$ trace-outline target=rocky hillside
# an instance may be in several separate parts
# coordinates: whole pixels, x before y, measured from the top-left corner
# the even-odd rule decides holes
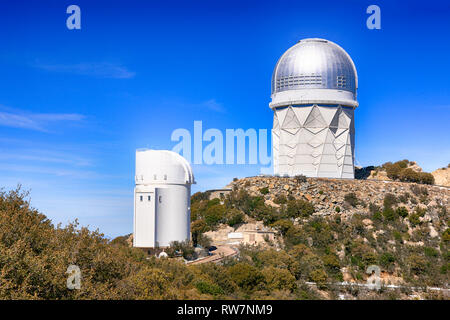
[[[281,196],[287,197],[291,196],[297,199],[303,199],[312,203],[317,211],[312,215],[329,215],[335,213],[337,207],[341,215],[351,214],[356,212],[367,211],[370,203],[382,207],[387,193],[408,198],[402,205],[410,211],[418,207],[431,211],[435,208],[442,206],[450,210],[450,188],[445,187],[390,181],[356,180],[327,179],[323,178],[306,178],[304,182],[300,182],[293,178],[267,177],[249,177],[232,182],[229,186],[248,191],[251,196],[263,196],[267,205],[279,207],[275,200]],[[348,193],[353,193],[358,202],[357,206],[352,206],[345,198]],[[262,195],[261,190],[265,193],[263,188],[267,188],[267,193]]]
[[[278,231],[278,240],[273,248],[248,246],[240,248],[240,262],[258,268],[273,267],[279,272],[289,271],[296,281],[312,282],[319,285],[317,294],[324,298],[365,299],[385,298],[404,299],[427,298],[449,298],[450,260],[449,248],[450,244],[449,213],[450,207],[450,188],[446,187],[393,181],[327,179],[298,177],[292,178],[260,176],[233,180],[228,186],[234,190],[221,200],[221,205],[214,201],[219,199],[202,200],[194,206],[194,223],[209,219],[218,211],[206,209],[222,205],[223,216],[215,221],[220,224],[210,224],[208,230],[220,232],[227,220],[227,215],[240,213],[244,215],[243,223],[255,220],[260,221],[267,227]],[[363,292],[354,288],[337,288],[336,285],[342,281],[361,285],[366,283],[367,277],[366,271],[369,265],[378,265],[381,270],[381,278],[384,285],[397,285],[400,289],[377,292]],[[437,287],[445,289],[427,293],[417,291],[417,287]],[[204,211],[196,211],[203,206]]]

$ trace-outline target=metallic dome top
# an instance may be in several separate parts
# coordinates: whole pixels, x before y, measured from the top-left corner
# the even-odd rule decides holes
[[[339,46],[331,41],[315,38],[301,40],[285,52],[278,61],[275,67],[272,78],[272,95],[278,92],[303,89],[331,89],[349,91],[356,97],[356,92],[358,84],[357,73],[354,63],[348,54]]]

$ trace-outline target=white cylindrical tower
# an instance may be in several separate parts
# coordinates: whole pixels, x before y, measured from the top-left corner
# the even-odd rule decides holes
[[[356,68],[350,56],[338,45],[328,40],[314,38],[302,40],[285,52],[278,61],[275,67],[272,78],[272,100],[269,106],[274,112],[274,118],[272,134],[274,174],[293,176],[301,174],[309,177],[354,178],[354,148],[355,144],[354,111],[358,104],[356,99],[358,83]]]
[[[166,247],[172,242],[190,240],[190,196],[191,184],[195,183],[192,169],[187,160],[175,152],[164,150],[151,150],[145,149],[136,151],[136,168],[134,200],[134,229],[133,246],[143,248]]]

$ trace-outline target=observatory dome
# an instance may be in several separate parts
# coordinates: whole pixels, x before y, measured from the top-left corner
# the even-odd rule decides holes
[[[356,100],[356,93],[358,85],[357,72],[354,63],[346,51],[336,44],[327,40],[315,38],[301,40],[285,52],[278,61],[273,72],[272,81],[272,99],[276,93],[280,93],[286,91],[320,89],[332,89],[340,92],[344,91],[350,93],[350,100]]]
[[[153,184],[195,184],[192,169],[188,161],[176,152],[165,150],[157,150],[141,149],[136,151],[136,184],[142,184],[146,185]]]

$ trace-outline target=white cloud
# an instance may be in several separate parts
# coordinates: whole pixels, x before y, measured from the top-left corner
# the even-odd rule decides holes
[[[101,62],[103,63],[89,63],[67,64],[35,64],[36,67],[44,70],[53,72],[70,73],[74,74],[91,76],[101,78],[126,79],[133,78],[136,73],[128,70],[126,67],[120,65],[109,63]]]
[[[201,104],[201,106],[203,106],[213,111],[220,112],[225,112],[225,109],[221,103],[218,103],[215,99],[211,99],[207,101],[206,101]]]
[[[35,113],[12,109],[8,108],[5,112],[0,110],[0,126],[12,127],[17,128],[27,129],[41,131],[47,131],[47,126],[51,123],[66,121],[77,122],[82,120],[86,117],[82,115],[74,113]]]

